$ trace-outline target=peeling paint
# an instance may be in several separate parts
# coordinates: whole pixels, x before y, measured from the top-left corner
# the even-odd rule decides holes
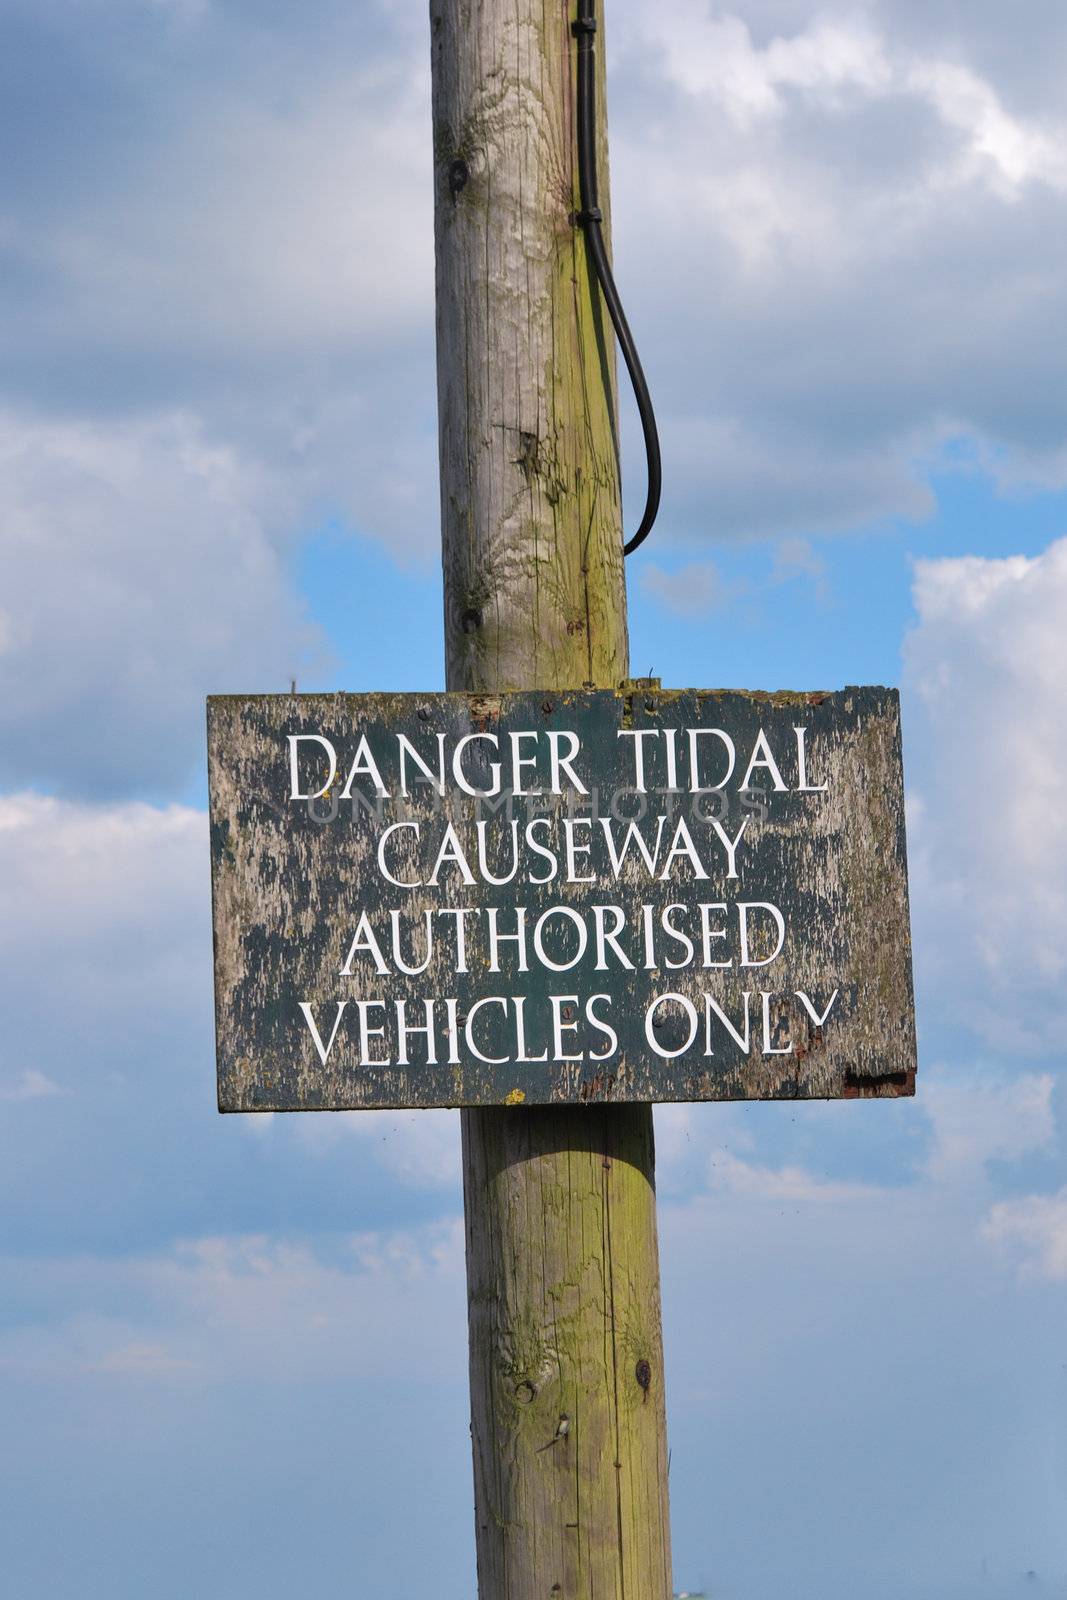
[[[570,1102],[893,1096],[914,1093],[915,1053],[898,701],[894,691],[868,688],[816,694],[665,690],[651,679],[618,690],[490,695],[355,695],[214,697],[208,703],[219,1098],[224,1111]],[[504,749],[516,730],[537,734],[538,765],[527,786],[548,783],[543,745],[571,731],[581,740],[581,776],[600,787],[595,800],[571,792],[516,797],[511,818],[546,817],[542,841],[565,827],[563,819],[592,814],[578,871],[595,882],[515,882],[469,887],[456,872],[431,887],[393,888],[380,875],[375,854],[384,828],[398,821],[389,856],[397,877],[413,881],[424,871],[421,839],[437,837],[449,821],[473,860],[476,807],[452,787],[442,802],[427,786],[379,807],[347,801],[341,771],[312,803],[289,800],[288,737],[327,732],[338,749],[353,750],[362,735],[383,752],[401,731],[424,753],[473,735],[496,735]],[[796,726],[804,726],[809,773],[826,791],[800,792],[799,757],[783,791],[635,794],[633,736],[649,732],[649,752],[665,750],[666,729],[727,729],[739,752],[751,751],[761,728],[777,751],[796,750]],[[655,815],[684,816],[707,875],[702,881],[685,857],[663,882],[631,850],[613,873],[601,818],[614,814],[617,844],[637,800]],[[531,927],[551,911],[559,937],[581,922],[589,948],[566,970],[509,967],[520,904]],[[716,907],[702,949],[733,953],[730,968],[679,960],[684,948],[660,927],[652,946],[641,944],[643,907],[672,916],[694,945],[701,905]],[[423,973],[379,972],[362,950],[348,975],[341,975],[362,911],[384,944],[395,913],[403,960]],[[437,1061],[414,1032],[424,1014],[404,1011],[413,1041],[405,1063],[393,1039],[397,1002],[415,1008],[432,1001]],[[787,928],[784,948],[765,966],[775,931],[768,914],[751,913],[749,969],[741,970],[737,906],[777,906]],[[440,913],[473,917],[465,972],[456,972],[455,948],[431,932]],[[593,940],[616,905],[625,923],[618,940],[631,968],[605,943],[603,971],[593,961]],[[506,811],[483,808],[486,848],[503,849],[511,835]],[[734,880],[707,803],[720,808],[728,838],[739,837]],[[355,1013],[360,1001],[379,1004],[366,1057]],[[484,926],[490,908],[505,931],[494,972]],[[463,1029],[480,1001],[479,1039],[480,1060]],[[319,1030],[325,1063],[300,1007],[303,1002]],[[458,1043],[446,1050],[446,999]],[[618,1038],[614,1050],[597,1023],[604,1018]]]

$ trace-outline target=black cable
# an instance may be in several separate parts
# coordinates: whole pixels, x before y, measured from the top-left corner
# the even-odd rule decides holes
[[[654,412],[642,366],[620,299],[609,262],[602,231],[603,216],[598,203],[596,155],[596,115],[594,38],[596,30],[595,0],[578,0],[578,15],[571,28],[577,40],[577,127],[579,182],[582,209],[577,219],[584,228],[588,251],[628,369],[642,425],[647,458],[648,482],[646,503],[641,522],[634,536],[624,544],[624,555],[632,554],[644,541],[651,530],[659,508],[662,483],[660,445]]]

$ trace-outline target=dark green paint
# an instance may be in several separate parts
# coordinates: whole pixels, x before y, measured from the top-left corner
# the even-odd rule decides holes
[[[294,1110],[564,1102],[820,1097],[912,1094],[915,1064],[898,700],[893,690],[864,688],[823,695],[654,690],[568,693],[213,697],[208,704],[220,1109]],[[739,881],[648,880],[561,885],[467,888],[451,874],[439,890],[407,893],[383,882],[374,859],[381,828],[401,819],[419,820],[435,839],[449,816],[474,862],[474,816],[498,831],[507,812],[475,811],[450,788],[443,813],[431,792],[374,809],[341,803],[332,822],[317,820],[307,803],[289,801],[288,734],[320,732],[333,740],[344,764],[364,731],[390,782],[397,732],[429,751],[441,732],[449,744],[473,731],[571,730],[581,738],[580,775],[599,786],[603,815],[612,791],[631,786],[632,760],[619,728],[722,727],[736,740],[739,776],[761,726],[789,784],[796,782],[795,724],[806,726],[809,778],[830,784],[828,794],[763,793],[763,820],[731,785],[721,821],[733,836],[746,812],[751,820],[738,852]],[[471,942],[469,975],[454,975],[442,952],[422,977],[378,976],[364,960],[359,979],[339,977],[361,910],[368,909],[388,956],[388,912],[397,909],[421,952],[423,910],[463,906],[500,908],[507,931],[520,900],[532,922],[550,904],[682,905],[737,900],[775,902],[788,920],[786,948],[770,966],[748,971],[592,971],[593,951],[569,973],[543,971],[488,973],[482,942]],[[619,1052],[604,1062],[485,1065],[462,1050],[461,1065],[428,1065],[417,1035],[408,1067],[361,1065],[351,1004],[324,1068],[297,1005],[307,1000],[327,1038],[338,1000],[372,999],[394,1000],[456,996],[461,1016],[484,995],[524,995],[531,1055],[545,1048],[551,994],[579,996],[578,1019],[591,994],[610,994]],[[644,1010],[651,997],[669,990],[688,995],[702,1015],[702,993],[710,993],[739,1022],[744,988],[786,996],[802,988],[821,1009],[836,988],[839,998],[824,1029],[814,1033],[801,1006],[790,1002],[789,1054],[762,1056],[759,1000],[753,1008],[753,1046],[747,1057],[717,1025],[709,1060],[701,1023],[691,1050],[673,1060],[658,1059],[645,1041]],[[514,1028],[495,1006],[481,1014],[477,1037],[484,1054],[507,1055]],[[683,794],[674,800],[710,870],[724,859],[709,822],[700,824]],[[583,868],[600,878],[609,864],[599,823],[592,827]],[[573,1051],[603,1051],[604,1035],[585,1027],[566,1036]],[[681,1009],[656,1032],[664,1044],[680,1041]],[[663,809],[662,795],[648,794],[649,817]],[[520,834],[531,812],[514,800]]]

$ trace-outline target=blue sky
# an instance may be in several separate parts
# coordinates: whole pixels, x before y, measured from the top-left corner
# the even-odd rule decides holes
[[[470,1600],[473,1574],[458,1120],[449,1113],[219,1119],[215,1111],[202,697],[239,689],[441,687],[428,62],[425,8],[402,1],[0,0],[3,146],[11,156],[0,178],[0,863],[5,1031],[0,1053],[0,1524],[5,1590],[18,1600],[245,1600],[344,1592]],[[676,1583],[729,1600],[984,1600],[1067,1592],[1067,1187],[1062,1005],[1067,952],[1067,386],[1064,382],[1067,16],[1054,0],[956,6],[912,0],[681,0],[667,8],[609,0],[615,264],[659,409],[667,478],[661,524],[629,568],[632,669],[672,684],[820,687],[883,681],[902,686],[921,1071],[914,1103],[663,1107],[657,1132]],[[643,494],[637,425],[625,417],[628,506]]]

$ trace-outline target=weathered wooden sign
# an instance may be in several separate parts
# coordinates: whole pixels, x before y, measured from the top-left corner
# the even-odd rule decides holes
[[[915,1060],[898,695],[878,687],[815,695],[641,690],[632,693],[369,695],[211,697],[208,710],[219,1103],[223,1111],[462,1105],[600,1100],[687,1100],[912,1094]]]

